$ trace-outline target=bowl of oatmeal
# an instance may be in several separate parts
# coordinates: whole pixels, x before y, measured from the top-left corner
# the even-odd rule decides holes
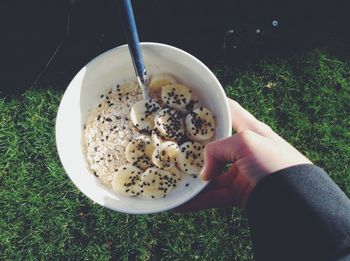
[[[196,58],[180,49],[167,45],[156,43],[141,43],[146,68],[150,77],[152,100],[145,101],[137,85],[129,51],[126,45],[115,48],[98,56],[80,70],[69,85],[60,103],[56,121],[56,142],[59,156],[66,173],[79,190],[95,202],[110,209],[121,212],[135,214],[146,214],[164,211],[177,207],[197,195],[207,184],[198,177],[204,164],[203,153],[206,144],[211,141],[231,136],[231,118],[229,108],[223,88],[212,72]]]

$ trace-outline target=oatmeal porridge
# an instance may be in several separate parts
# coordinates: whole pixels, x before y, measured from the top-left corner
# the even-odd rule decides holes
[[[84,152],[90,171],[106,186],[113,189],[116,193],[127,196],[142,196],[148,198],[159,198],[164,197],[178,186],[181,182],[183,175],[191,175],[195,177],[199,174],[204,164],[203,151],[205,144],[215,135],[215,119],[210,110],[202,106],[189,87],[175,81],[174,77],[168,74],[158,74],[150,78],[150,93],[153,100],[144,100],[139,87],[135,81],[118,84],[106,92],[100,95],[98,106],[90,111],[84,126],[82,143]]]

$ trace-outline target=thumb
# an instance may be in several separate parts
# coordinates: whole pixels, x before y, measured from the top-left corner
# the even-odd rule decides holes
[[[240,138],[241,134],[236,134],[236,135],[226,138],[208,143],[205,147],[204,152],[204,159],[205,165],[200,177],[204,180],[210,180],[217,176],[221,175],[224,168],[227,163],[231,163],[236,161],[239,156]]]

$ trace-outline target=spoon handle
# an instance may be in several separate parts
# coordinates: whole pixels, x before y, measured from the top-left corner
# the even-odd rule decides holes
[[[149,100],[148,87],[148,78],[144,63],[137,30],[136,24],[131,3],[131,0],[119,0],[120,8],[120,12],[124,27],[125,34],[127,39],[128,45],[136,75],[140,88],[141,88],[144,99]]]

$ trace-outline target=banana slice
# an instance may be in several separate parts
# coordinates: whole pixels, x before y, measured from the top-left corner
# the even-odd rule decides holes
[[[160,169],[155,167],[150,167],[152,168],[148,168],[142,175],[141,178],[140,187],[140,191],[145,197],[152,198],[159,198],[164,197],[172,190],[173,186],[173,182],[171,177],[171,173],[165,170]]]
[[[181,117],[180,113],[173,109],[167,108],[166,108],[157,113],[154,120],[156,131],[158,135],[159,136],[164,139],[173,141],[177,141],[181,140],[184,136],[185,131],[184,122],[183,118]]]
[[[186,106],[190,101],[192,92],[189,88],[184,85],[180,84],[171,84],[166,86],[162,87],[161,94],[161,98],[164,103],[165,104],[170,107],[179,110],[185,110]]]
[[[173,187],[176,187],[178,183],[182,180],[182,171],[175,166],[174,166],[167,170],[171,173],[171,177],[173,182]]]
[[[164,141],[158,136],[158,132],[160,132],[156,129],[154,129],[153,131],[152,129],[151,135],[151,139],[154,146],[156,147],[160,146],[160,144]]]
[[[201,141],[209,139],[214,135],[215,129],[215,121],[213,116],[211,112],[207,109],[203,107],[200,107],[187,115],[185,120],[187,135],[190,139],[192,139],[196,141]]]
[[[127,159],[131,164],[135,165],[140,168],[144,169],[148,168],[151,164],[152,152],[153,154],[154,149],[154,145],[150,138],[151,137],[143,136],[143,135],[136,138],[129,142],[127,146],[126,145],[125,154]]]
[[[189,174],[196,175],[200,174],[201,171],[204,164],[203,156],[203,152],[204,146],[201,144],[197,142],[184,142],[180,147],[180,152],[178,156],[177,162],[180,169],[186,173]]]
[[[169,169],[176,165],[176,159],[179,153],[179,147],[175,142],[167,141],[162,143],[155,149],[154,150],[152,156],[152,160],[153,164],[162,169]]]
[[[160,105],[156,102],[152,100],[143,100],[136,102],[132,107],[130,113],[130,117],[133,123],[139,130],[148,131],[152,130],[154,126],[154,118],[156,113],[161,109]]]
[[[168,74],[163,73],[161,74],[152,75],[150,78],[150,84],[149,86],[152,91],[156,91],[160,90],[161,87],[171,84],[175,84],[177,83],[174,77]]]
[[[128,165],[123,165],[117,169],[113,176],[112,183],[112,187],[115,192],[122,195],[129,196],[136,196],[140,194],[140,188],[139,184],[141,175],[142,174],[142,170],[130,164],[126,164]]]

